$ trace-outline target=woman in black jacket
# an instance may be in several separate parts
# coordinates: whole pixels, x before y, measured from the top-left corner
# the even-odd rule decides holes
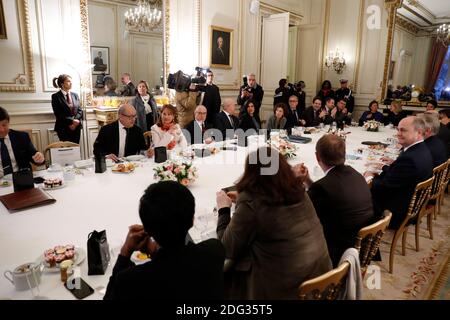
[[[254,100],[250,99],[245,102],[244,106],[245,112],[241,119],[240,118],[239,128],[244,129],[242,130],[246,131],[250,129],[253,129],[257,131],[261,128],[261,124],[258,116],[255,115],[255,105]]]

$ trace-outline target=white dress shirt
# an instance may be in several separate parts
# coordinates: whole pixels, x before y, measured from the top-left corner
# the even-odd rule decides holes
[[[16,161],[9,136],[10,135],[6,135],[4,142],[7,148],[10,158],[12,166],[12,170],[13,172],[17,172],[19,168]],[[3,176],[4,176],[3,171],[3,165],[1,161],[1,156],[0,158],[0,175]]]

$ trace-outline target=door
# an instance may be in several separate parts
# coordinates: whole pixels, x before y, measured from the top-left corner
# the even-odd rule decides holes
[[[289,36],[289,13],[282,13],[280,14],[274,14],[263,18],[262,29],[261,71],[261,83],[266,93],[265,96],[273,95],[275,90],[278,86],[279,80],[288,76],[288,54],[289,48],[288,44]]]

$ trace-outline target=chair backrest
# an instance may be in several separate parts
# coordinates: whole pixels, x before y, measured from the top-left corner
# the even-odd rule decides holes
[[[392,213],[388,210],[384,210],[384,217],[378,221],[372,224],[361,229],[358,233],[356,237],[355,248],[359,251],[359,255],[360,265],[362,271],[364,274],[366,267],[370,264],[378,249],[382,238],[389,223],[392,217]]]
[[[445,188],[449,182],[450,178],[450,159],[448,159],[447,162],[447,167],[446,172],[444,176],[443,185],[444,183],[443,187]]]
[[[147,147],[150,147],[151,146],[152,138],[151,131],[146,131],[143,133],[144,137]]]
[[[55,142],[48,145],[46,147],[44,150],[44,156],[46,160],[46,164],[47,166],[51,163],[50,154],[50,149],[57,148],[62,148],[79,147],[79,144],[73,143],[75,142],[65,141],[57,141],[59,142]]]
[[[298,295],[301,300],[336,300],[341,292],[346,286],[346,280],[348,273],[350,269],[350,263],[346,261],[341,264],[341,265],[334,269],[322,275],[304,282],[300,286]]]
[[[432,177],[424,181],[417,184],[409,205],[409,208],[406,216],[400,228],[404,226],[409,221],[417,217],[421,216],[422,211],[424,211],[429,200],[431,192],[431,188],[434,180],[434,175]]]
[[[447,161],[433,169],[433,176],[434,178],[430,194],[430,199],[437,199],[440,195],[440,191],[442,190],[446,176],[448,164],[449,162]]]

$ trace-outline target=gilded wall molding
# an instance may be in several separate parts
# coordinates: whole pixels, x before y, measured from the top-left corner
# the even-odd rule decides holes
[[[387,91],[389,67],[390,63],[393,44],[393,40],[395,28],[396,14],[397,9],[401,7],[403,0],[385,0],[385,7],[388,11],[388,15],[387,28],[388,26],[387,41],[385,59],[383,74],[383,77],[380,100],[384,100]]]
[[[82,50],[83,54],[82,61],[84,65],[91,65],[90,48],[89,30],[88,13],[88,7],[87,0],[80,0],[80,7],[81,29]],[[86,69],[81,76],[81,87],[83,91],[84,89],[85,94],[86,102],[85,100],[86,105],[90,105],[92,101],[92,80],[91,69]],[[80,92],[80,96],[82,96],[83,92]]]
[[[417,33],[421,30],[417,26],[403,18],[397,15],[396,20],[397,24],[415,35],[417,35]]]
[[[24,69],[24,73],[18,74],[14,81],[9,83],[5,82],[0,82],[0,92],[35,92],[36,90],[33,57],[31,37],[31,33],[28,0],[17,0],[18,16],[18,22],[22,54]],[[12,18],[11,14],[8,18]]]

